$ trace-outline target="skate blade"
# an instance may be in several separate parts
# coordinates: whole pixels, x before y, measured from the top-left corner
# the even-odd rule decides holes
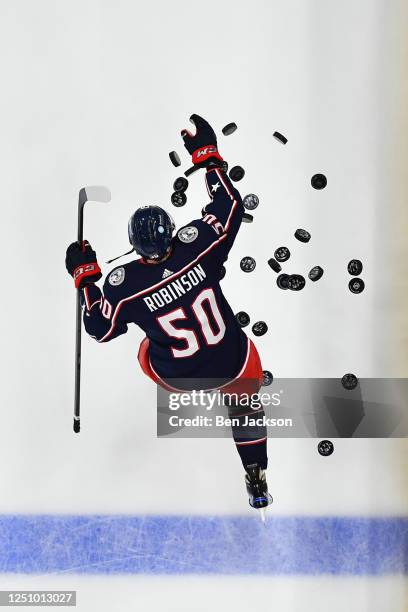
[[[264,526],[266,526],[266,507],[264,508],[260,508],[259,511],[261,520]]]

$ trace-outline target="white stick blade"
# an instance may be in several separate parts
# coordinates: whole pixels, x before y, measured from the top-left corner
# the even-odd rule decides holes
[[[108,203],[111,199],[111,192],[107,187],[103,186],[88,186],[84,188],[86,193],[86,201],[93,201],[97,202]]]

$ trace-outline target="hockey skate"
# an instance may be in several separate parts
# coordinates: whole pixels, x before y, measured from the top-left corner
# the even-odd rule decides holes
[[[266,475],[264,470],[260,468],[258,464],[248,465],[246,470],[245,481],[247,490],[249,497],[249,502],[250,506],[260,511],[261,520],[265,525],[266,515],[266,509],[268,505],[272,504],[273,500],[272,496],[268,492],[268,488],[266,480]]]

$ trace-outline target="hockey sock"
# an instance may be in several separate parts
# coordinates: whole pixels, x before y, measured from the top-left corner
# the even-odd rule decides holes
[[[235,407],[229,407],[229,418],[232,419],[232,434],[239,454],[245,470],[248,465],[256,463],[263,469],[266,469],[268,461],[267,456],[267,431],[266,426],[263,422],[265,414],[263,409],[255,411],[245,408],[240,409]]]

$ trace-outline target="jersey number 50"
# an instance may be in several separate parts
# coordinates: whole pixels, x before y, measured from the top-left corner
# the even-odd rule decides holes
[[[209,346],[217,344],[224,338],[226,327],[218,306],[214,292],[212,288],[206,288],[199,294],[191,305],[193,313],[199,324],[205,343]],[[200,344],[194,329],[177,328],[172,324],[177,320],[187,319],[187,315],[181,306],[175,310],[165,315],[158,317],[157,321],[166,333],[170,337],[185,341],[187,348],[179,349],[170,346],[174,358],[183,358],[190,357],[200,350]],[[206,311],[204,308],[204,302],[208,307],[208,311],[210,311],[216,325],[217,331],[212,327]]]

